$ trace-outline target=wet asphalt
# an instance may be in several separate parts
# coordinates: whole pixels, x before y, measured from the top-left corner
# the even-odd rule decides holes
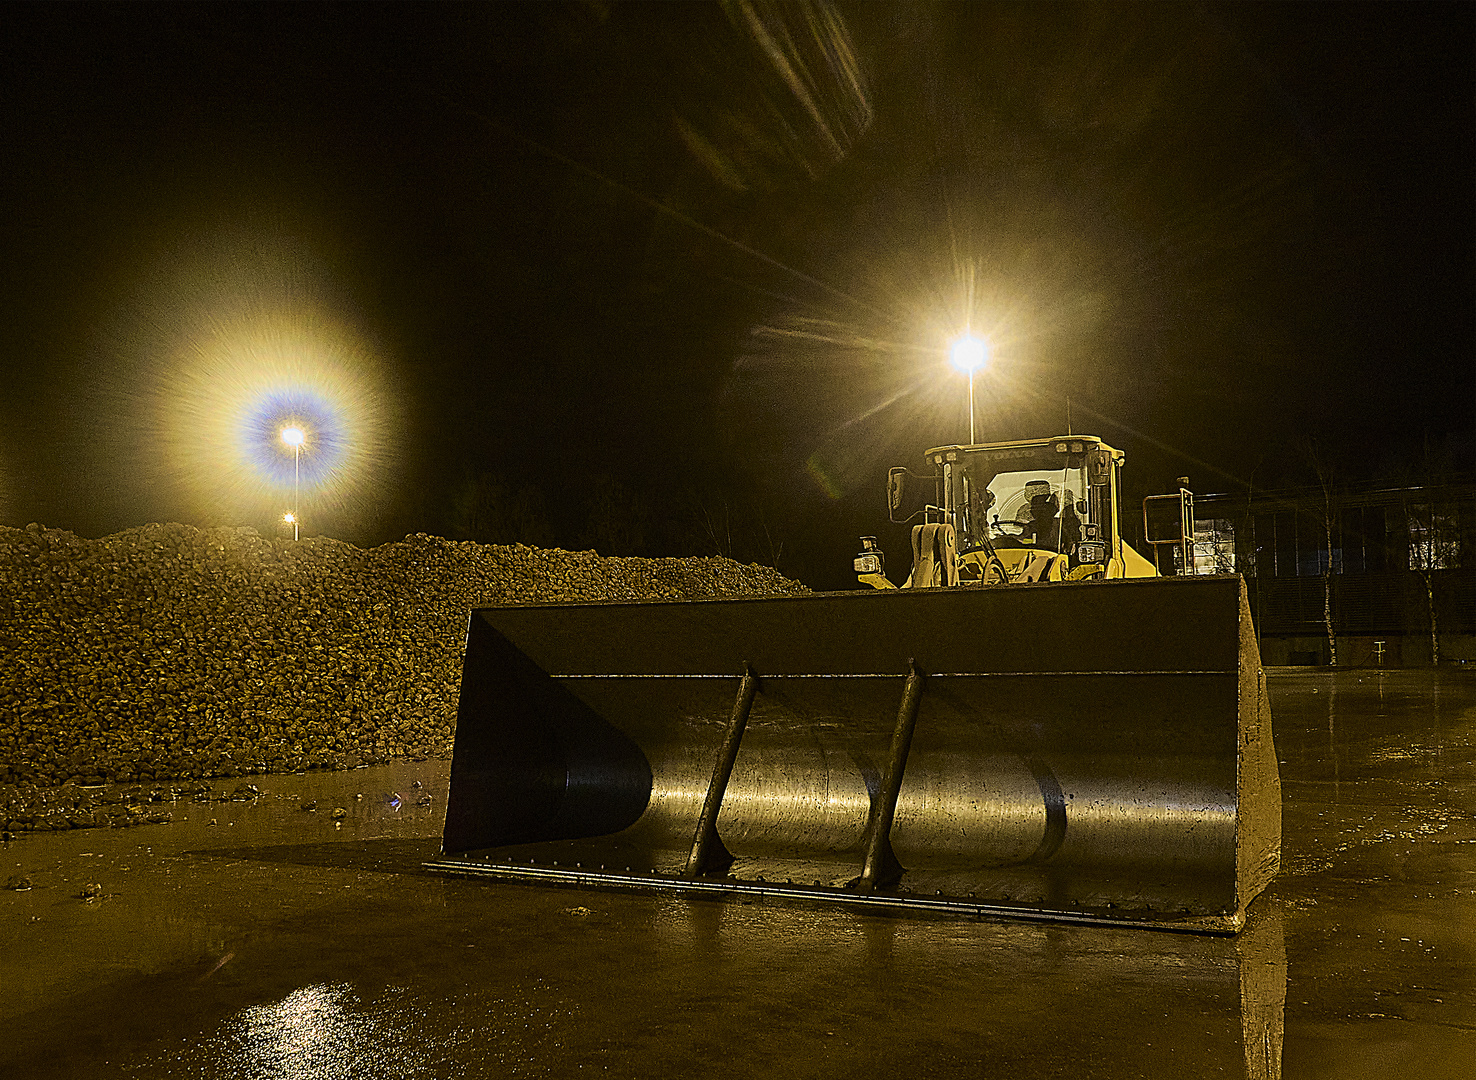
[[[436,854],[449,766],[436,762],[255,779],[263,794],[252,802],[175,804],[172,824],[23,835],[0,849],[0,879],[28,878],[30,889],[0,891],[0,1077],[271,1078],[788,1076],[1389,1078],[1476,1076],[1476,672],[1273,672],[1269,680],[1285,799],[1283,869],[1237,940],[1124,929],[877,916],[845,910],[473,882],[430,875],[419,863]]]

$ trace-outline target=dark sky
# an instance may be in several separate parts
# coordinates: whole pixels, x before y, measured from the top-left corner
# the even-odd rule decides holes
[[[592,502],[646,509],[643,550],[664,555],[716,543],[825,587],[844,586],[858,532],[883,532],[885,468],[966,436],[965,383],[943,363],[947,341],[967,324],[992,340],[995,358],[978,385],[981,441],[1057,434],[1070,421],[1127,450],[1132,499],[1186,472],[1201,493],[1305,480],[1310,443],[1350,480],[1394,475],[1432,454],[1471,469],[1476,398],[1476,8],[1466,5],[633,4],[10,6],[1,17],[0,523],[40,522],[93,536],[153,520],[268,525],[286,495],[253,488],[222,442],[235,375],[280,346],[309,377],[319,349],[348,397],[337,434],[362,452],[302,500],[309,528],[363,543],[455,528],[457,497],[479,473],[540,493],[553,543],[580,545]]]

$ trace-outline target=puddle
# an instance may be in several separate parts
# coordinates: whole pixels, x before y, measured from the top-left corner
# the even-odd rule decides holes
[[[884,918],[847,911],[456,881],[419,870],[437,848],[449,765],[435,761],[346,772],[252,778],[262,793],[252,802],[174,804],[170,824],[25,835],[0,849],[0,877],[25,876],[32,888],[0,892],[0,1071],[31,1077],[339,1077],[628,1076],[831,1077],[852,1072],[947,1077],[1169,1076],[1332,1077],[1462,1074],[1476,1036],[1476,680],[1400,671],[1382,678],[1311,675],[1269,679],[1285,793],[1285,865],[1238,940],[1026,924]]]

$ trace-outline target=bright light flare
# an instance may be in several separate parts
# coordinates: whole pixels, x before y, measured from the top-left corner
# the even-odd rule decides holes
[[[970,374],[987,364],[989,357],[989,350],[986,343],[970,334],[966,334],[954,342],[950,349],[950,361],[955,368],[961,372]]]
[[[296,524],[296,517],[292,512],[288,512],[283,515],[283,521],[288,524]]]
[[[166,403],[164,442],[173,471],[190,489],[199,517],[234,522],[277,516],[281,497],[309,499],[320,522],[325,511],[339,513],[373,503],[383,495],[390,428],[377,364],[351,328],[309,304],[252,307],[233,318],[223,318],[181,350],[159,403]]]
[[[252,211],[235,224],[161,231],[153,255],[131,269],[136,284],[99,335],[96,400],[89,410],[101,421],[87,447],[98,494],[108,496],[115,517],[134,521],[137,514],[199,526],[250,526],[274,534],[285,508],[344,539],[368,539],[401,491],[404,463],[396,450],[403,436],[406,405],[393,377],[397,366],[375,334],[372,316],[330,272],[338,259],[297,234],[290,233],[268,215]],[[289,427],[303,433],[298,446],[282,438]]]

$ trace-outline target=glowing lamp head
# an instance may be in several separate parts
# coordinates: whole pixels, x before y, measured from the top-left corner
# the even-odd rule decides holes
[[[283,520],[286,524],[294,524],[296,521],[295,514],[288,512],[284,514]]]
[[[988,348],[984,341],[969,335],[965,335],[953,343],[950,350],[950,361],[955,368],[964,373],[971,373],[988,362]]]
[[[295,448],[301,447],[305,440],[305,434],[301,428],[293,426],[282,429],[281,433],[281,437],[284,443]]]

